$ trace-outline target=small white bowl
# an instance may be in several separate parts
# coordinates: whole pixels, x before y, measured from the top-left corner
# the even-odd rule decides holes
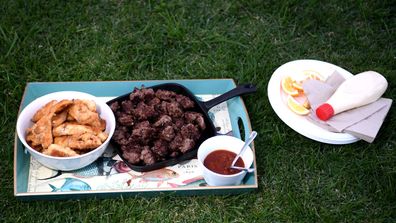
[[[230,136],[214,136],[204,141],[199,147],[197,155],[200,167],[203,171],[203,175],[206,182],[211,186],[225,186],[236,185],[240,185],[247,172],[246,171],[242,171],[238,173],[230,175],[225,175],[216,173],[210,170],[203,165],[204,161],[207,156],[212,152],[216,150],[227,150],[238,154],[244,145],[244,141],[243,141],[238,138]],[[253,152],[249,146],[241,157],[247,169],[252,165],[253,161]]]
[[[73,91],[59,91],[61,92],[56,92],[45,95],[36,99],[26,106],[20,114],[17,121],[17,134],[22,143],[32,156],[42,164],[52,169],[67,171],[81,168],[90,164],[103,154],[115,130],[115,117],[112,111],[108,105],[94,96],[86,93]],[[51,100],[61,100],[63,99],[89,99],[95,102],[97,107],[97,111],[102,119],[106,120],[106,127],[105,131],[109,136],[103,144],[97,148],[85,154],[72,157],[57,157],[46,155],[37,151],[29,146],[25,139],[26,135],[26,130],[34,124],[31,119],[37,111]]]

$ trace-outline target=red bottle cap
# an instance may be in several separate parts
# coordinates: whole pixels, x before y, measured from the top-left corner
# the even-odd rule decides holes
[[[334,115],[334,110],[330,104],[324,103],[316,109],[316,114],[318,118],[324,121],[328,120],[330,118]]]

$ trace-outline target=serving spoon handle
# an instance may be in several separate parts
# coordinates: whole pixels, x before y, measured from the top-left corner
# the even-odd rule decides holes
[[[249,173],[254,172],[255,168],[247,168],[235,166],[231,166],[232,169],[235,169],[245,171]]]
[[[256,131],[252,131],[250,135],[249,134],[249,138],[245,141],[245,143],[242,148],[238,155],[235,157],[231,165],[231,168],[234,167],[234,166],[236,162],[239,158],[245,151],[257,135],[257,132]]]

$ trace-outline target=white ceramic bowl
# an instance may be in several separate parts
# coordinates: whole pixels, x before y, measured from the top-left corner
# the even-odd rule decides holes
[[[103,154],[115,130],[115,118],[113,112],[107,104],[94,96],[86,93],[73,91],[59,91],[61,92],[56,92],[45,95],[36,99],[26,106],[20,114],[17,121],[17,134],[22,143],[32,156],[42,164],[52,169],[67,171],[81,168],[90,164]],[[106,121],[106,127],[105,132],[109,134],[109,136],[103,144],[97,148],[85,154],[72,157],[55,157],[43,154],[31,148],[25,139],[26,134],[26,130],[34,124],[31,119],[36,112],[38,110],[51,100],[61,100],[64,99],[90,99],[95,101],[100,117]]]
[[[230,136],[214,136],[204,141],[200,146],[197,154],[199,165],[202,170],[205,181],[211,186],[222,186],[239,185],[242,181],[246,174],[246,171],[242,171],[238,173],[230,175],[225,175],[216,173],[210,170],[203,165],[204,161],[208,154],[216,150],[227,150],[238,154],[244,145],[244,141],[243,141],[238,138]],[[252,165],[253,161],[253,152],[249,146],[241,157],[244,162],[246,168],[248,168]]]

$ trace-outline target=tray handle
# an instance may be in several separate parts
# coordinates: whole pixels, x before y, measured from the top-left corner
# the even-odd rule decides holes
[[[247,139],[252,131],[251,127],[248,120],[247,119],[246,115],[238,114],[234,115],[236,116],[231,117],[231,122],[234,136],[243,140]],[[239,121],[241,121],[243,128],[243,132],[241,132],[241,130],[239,127]],[[244,137],[241,136],[243,135]]]

